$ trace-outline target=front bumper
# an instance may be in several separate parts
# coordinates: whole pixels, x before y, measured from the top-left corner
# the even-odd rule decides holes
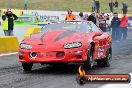
[[[84,50],[80,48],[81,49],[72,49],[57,51],[52,51],[40,52],[36,52],[37,56],[34,58],[31,57],[30,54],[32,51],[28,50],[24,50],[24,49],[19,50],[19,61],[21,62],[25,62],[40,63],[60,63],[58,62],[62,63],[77,62],[83,62],[87,60],[87,50]],[[34,50],[33,52],[35,52]]]

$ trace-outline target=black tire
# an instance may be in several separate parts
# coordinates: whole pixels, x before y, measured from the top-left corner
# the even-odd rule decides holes
[[[40,65],[46,65],[44,63],[40,63]]]
[[[88,51],[87,56],[87,61],[84,62],[84,67],[87,68],[91,69],[93,66],[93,49],[92,48]]]
[[[97,65],[100,67],[110,67],[112,56],[112,51],[110,46],[109,50],[107,50],[106,54],[106,58],[102,59],[97,61]]]
[[[31,71],[33,64],[34,63],[22,63],[23,69],[25,72]]]

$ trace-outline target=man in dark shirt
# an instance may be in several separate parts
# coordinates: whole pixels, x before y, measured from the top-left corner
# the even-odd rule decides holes
[[[6,37],[7,36],[13,36],[14,22],[15,19],[16,21],[18,17],[13,13],[12,14],[11,10],[7,10],[7,13],[6,11],[2,17],[3,23],[3,29]]]
[[[92,21],[96,26],[96,20],[95,13],[93,13],[88,17],[88,21]]]
[[[114,4],[116,12],[118,12],[118,8],[119,4],[117,0],[116,0]]]
[[[110,12],[114,13],[113,12],[113,9],[114,5],[113,0],[111,0],[110,4],[109,2]]]
[[[95,0],[96,11],[99,12],[100,10],[100,4],[99,0]]]
[[[120,40],[120,19],[118,17],[118,13],[115,12],[113,15],[114,16],[111,22],[112,32],[112,37],[113,41]]]
[[[128,6],[125,1],[123,2],[122,3],[123,9],[122,7],[123,14],[127,14],[128,9],[127,11],[128,7]]]
[[[117,0],[116,0],[115,4],[115,8],[118,8],[118,4],[119,5]]]

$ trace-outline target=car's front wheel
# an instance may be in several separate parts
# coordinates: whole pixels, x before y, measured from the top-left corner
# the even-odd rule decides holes
[[[106,53],[106,58],[102,59],[97,61],[97,65],[100,67],[110,67],[112,56],[112,51],[110,47],[109,49]]]
[[[84,67],[86,68],[90,68],[90,70],[93,66],[93,61],[94,63],[93,58],[93,51],[94,50],[90,49],[87,54],[87,61],[84,62]]]
[[[33,64],[34,63],[22,63],[22,68],[23,66],[24,71],[29,72],[27,71],[31,71]]]

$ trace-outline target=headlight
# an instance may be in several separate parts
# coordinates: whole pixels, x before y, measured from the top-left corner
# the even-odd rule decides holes
[[[64,48],[68,49],[73,48],[77,48],[82,46],[82,43],[80,42],[75,42],[67,44],[66,45],[65,43]]]
[[[31,49],[33,47],[31,45],[27,44],[20,44],[20,48],[23,49]]]

